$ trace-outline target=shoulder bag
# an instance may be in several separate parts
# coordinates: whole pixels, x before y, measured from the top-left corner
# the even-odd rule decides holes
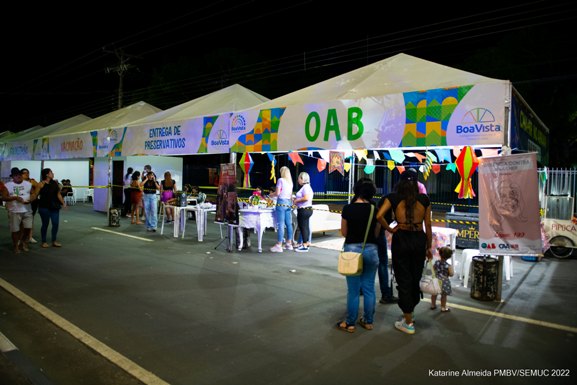
[[[425,268],[424,266],[423,274],[420,281],[420,289],[423,293],[427,294],[436,295],[441,294],[441,281],[436,276],[435,270],[432,263],[432,259],[425,263]]]
[[[370,214],[366,229],[364,238],[363,245],[361,252],[344,251],[344,244],[343,246],[343,250],[340,251],[338,261],[338,272],[343,275],[348,276],[356,276],[362,274],[363,268],[363,259],[362,254],[364,250],[368,234],[372,220],[373,220],[374,207],[371,203],[370,208]]]

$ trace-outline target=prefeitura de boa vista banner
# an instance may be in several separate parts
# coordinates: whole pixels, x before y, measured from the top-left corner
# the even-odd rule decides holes
[[[230,131],[231,151],[238,152],[283,151],[326,149],[358,149],[430,146],[500,145],[504,144],[505,108],[509,99],[509,86],[503,83],[488,83],[479,85],[421,91],[350,100],[339,100],[314,104],[295,105],[262,109],[255,109],[230,114]]]
[[[212,153],[228,153],[230,148],[229,133],[229,114],[201,117],[185,121],[172,122],[168,124],[161,124],[141,126],[127,127],[125,134],[119,145],[123,156],[132,155],[178,155]]]
[[[538,191],[538,177],[536,157],[536,153],[523,154],[497,157],[480,158],[479,171],[479,249],[481,253],[493,255],[531,255],[542,254],[542,244],[540,232],[540,221]]]

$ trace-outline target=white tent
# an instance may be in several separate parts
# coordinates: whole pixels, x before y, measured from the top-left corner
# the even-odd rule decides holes
[[[2,168],[1,175],[6,176],[11,167],[28,168],[30,172],[30,177],[38,180],[40,177],[40,172],[42,165],[41,160],[33,160],[36,149],[40,155],[40,138],[56,131],[90,120],[88,116],[80,114],[73,117],[57,122],[45,127],[40,126],[36,126],[1,139],[4,147],[2,159],[8,159],[1,162]]]
[[[231,150],[236,152],[309,150],[324,149],[365,149],[464,145],[499,146],[507,141],[508,112],[511,102],[512,87],[509,81],[489,78],[435,63],[404,54],[399,54],[280,97],[238,114],[230,119],[237,118],[245,123],[245,128],[230,132]]]
[[[122,155],[128,155],[147,154],[152,155],[182,155],[202,153],[229,153],[227,138],[228,134],[228,113],[253,107],[260,104],[268,99],[238,84],[233,85],[136,121],[130,122],[127,126],[124,142],[122,148]],[[220,138],[222,144],[215,146],[201,140],[207,136],[206,132],[212,132]]]

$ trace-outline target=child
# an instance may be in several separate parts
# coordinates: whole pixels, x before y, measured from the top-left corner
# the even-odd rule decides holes
[[[452,257],[453,251],[450,247],[445,246],[437,249],[441,259],[435,261],[433,267],[437,278],[441,280],[441,312],[448,312],[451,310],[447,306],[447,295],[451,295],[452,291],[449,277],[454,276],[454,270],[452,265],[449,265],[447,261]],[[431,308],[432,310],[436,309],[436,303],[437,295],[431,295]]]

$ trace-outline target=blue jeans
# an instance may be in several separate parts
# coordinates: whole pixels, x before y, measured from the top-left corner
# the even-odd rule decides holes
[[[380,290],[382,298],[387,299],[392,299],[393,295],[393,291],[391,286],[389,284],[388,261],[388,256],[386,236],[382,230],[377,239],[379,261],[378,272]]]
[[[59,214],[60,210],[51,210],[53,209],[39,207],[38,211],[41,218],[42,225],[41,226],[41,237],[42,243],[47,243],[47,230],[50,222],[52,223],[51,234],[51,238],[52,242],[57,241],[57,235],[59,227]]]
[[[377,245],[373,244],[367,243],[363,252],[363,271],[361,275],[357,276],[346,276],[347,286],[347,314],[346,323],[351,325],[355,324],[358,318],[360,295],[362,289],[364,302],[363,307],[363,318],[365,322],[371,324],[374,320],[375,307],[376,303],[375,286],[375,280],[379,262]],[[362,243],[344,244],[344,250],[358,252],[362,251]]]
[[[292,220],[292,216],[291,201],[287,199],[277,199],[277,205],[275,211],[277,223],[277,242],[282,243],[284,239],[284,231],[286,225],[287,233],[287,239],[291,240],[293,233]]]
[[[146,229],[156,229],[157,225],[157,198],[156,194],[147,194],[143,194],[144,207],[146,214]]]

